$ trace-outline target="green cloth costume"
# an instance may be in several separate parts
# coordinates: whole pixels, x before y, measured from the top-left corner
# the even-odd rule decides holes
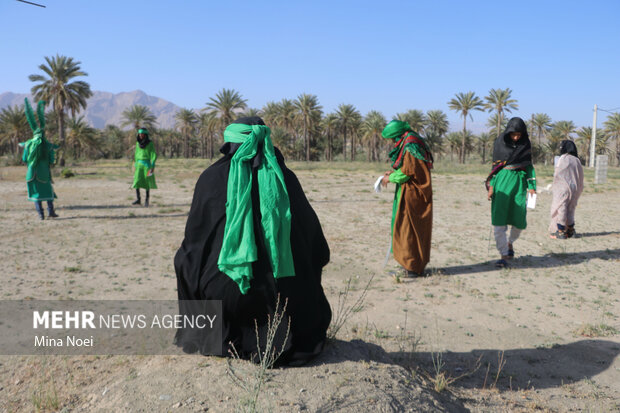
[[[405,151],[412,155],[415,158],[425,162],[431,170],[433,161],[431,153],[424,139],[412,130],[410,126],[407,122],[397,120],[393,120],[386,125],[382,133],[382,137],[386,139],[396,140],[395,146],[389,155],[392,162],[392,166],[395,170],[389,177],[389,181],[396,184],[391,225],[392,233],[397,210],[402,195],[401,190],[402,184],[409,180],[410,176],[404,174],[401,170],[403,163]],[[411,139],[406,139],[410,136],[418,138],[415,142]],[[403,137],[407,131],[409,136]]]
[[[136,144],[135,153],[135,173],[132,188],[157,189],[154,172],[155,163],[157,156],[153,142],[149,140],[148,144],[143,149],[138,141]],[[138,134],[143,133],[148,136],[148,131],[145,129],[139,129]]]
[[[383,129],[382,138],[394,140],[396,144],[390,154],[394,171],[389,175],[389,181],[396,184],[392,213],[391,231],[392,235],[392,250],[394,257],[407,271],[422,274],[430,258],[432,227],[432,193],[431,172],[433,161],[433,157],[425,140],[411,129],[410,125],[406,122],[393,120]]]
[[[52,201],[57,198],[52,186],[53,182],[50,169],[50,165],[54,164],[55,160],[55,151],[59,146],[51,143],[46,140],[44,132],[45,124],[45,117],[44,113],[45,101],[39,101],[37,108],[37,116],[39,120],[38,125],[31,106],[27,99],[25,99],[25,111],[27,120],[33,132],[33,139],[18,144],[25,149],[21,160],[28,165],[27,176],[26,174],[28,200],[33,201]]]
[[[535,170],[531,164],[522,169],[512,169],[505,167],[492,177],[489,183],[493,188],[493,195],[491,211],[493,226],[500,226],[511,225],[519,229],[525,229],[527,225],[526,218],[526,212],[527,190],[531,189],[536,190]]]
[[[295,274],[290,242],[291,222],[290,202],[282,171],[277,161],[270,135],[270,129],[263,125],[248,125],[234,122],[224,130],[224,142],[241,143],[231,160],[227,189],[226,221],[222,248],[218,260],[218,268],[232,279],[239,287],[242,294],[246,294],[250,287],[250,281],[253,277],[252,270],[252,263],[258,260],[253,223],[251,191],[252,185],[252,160],[258,155],[260,160],[257,176],[260,205],[261,223],[265,238],[266,246],[274,278],[294,276]]]

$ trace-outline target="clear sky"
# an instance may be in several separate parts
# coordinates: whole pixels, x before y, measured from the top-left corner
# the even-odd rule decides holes
[[[373,109],[381,111],[387,118],[410,109],[430,110],[440,109],[448,114],[453,131],[462,127],[462,120],[446,104],[458,92],[473,91],[483,99],[491,88],[511,88],[520,108],[512,113],[527,119],[532,113],[545,112],[554,120],[573,120],[577,126],[591,126],[594,103],[605,109],[620,109],[620,0],[579,1],[529,0],[515,2],[463,0],[409,1],[322,1],[267,1],[177,0],[157,1],[33,0],[48,6],[40,8],[12,0],[0,0],[0,92],[28,93],[32,85],[28,78],[47,57],[60,53],[80,61],[93,90],[117,93],[139,89],[187,108],[201,109],[212,95],[224,87],[239,90],[250,107],[261,108],[266,102],[296,97],[301,93],[316,94],[325,112],[333,111],[340,103],[352,103],[364,114]],[[476,133],[484,130],[489,113],[474,112],[471,128]],[[599,112],[599,127],[607,114]]]

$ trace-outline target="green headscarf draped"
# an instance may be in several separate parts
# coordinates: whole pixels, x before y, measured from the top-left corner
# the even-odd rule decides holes
[[[28,146],[28,153],[26,161],[31,166],[36,167],[42,157],[48,156],[46,149],[46,142],[44,134],[45,122],[45,117],[44,113],[45,103],[43,100],[39,101],[37,107],[37,116],[40,121],[37,122],[32,108],[27,98],[25,98],[25,110],[26,118],[33,132],[33,138],[26,142],[24,146]]]
[[[382,132],[382,137],[386,139],[397,139],[401,137],[406,131],[412,130],[409,124],[406,122],[398,120],[393,120],[388,123]]]
[[[262,229],[265,235],[266,247],[275,279],[295,275],[290,242],[291,218],[289,198],[282,171],[277,161],[270,135],[270,130],[267,126],[261,125],[231,124],[224,131],[224,142],[242,143],[233,156],[231,160],[227,190],[226,217],[223,244],[218,260],[218,268],[237,283],[242,294],[246,294],[250,287],[250,281],[253,277],[251,263],[257,260],[257,251],[253,223],[251,191],[252,181],[252,160],[262,145],[263,156],[258,171],[258,183]]]
[[[407,122],[398,120],[393,120],[386,125],[382,133],[382,137],[386,139],[396,140],[396,144],[389,155],[392,161],[392,168],[399,169],[403,163],[403,158],[405,151],[409,152],[414,157],[425,162],[428,168],[432,170],[433,164],[433,158],[429,147],[425,139],[414,131]]]

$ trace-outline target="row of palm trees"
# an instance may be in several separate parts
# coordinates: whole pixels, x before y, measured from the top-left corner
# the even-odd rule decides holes
[[[207,101],[204,109],[199,111],[183,108],[175,116],[175,128],[158,130],[156,118],[147,106],[135,105],[123,111],[120,128],[109,124],[104,130],[93,129],[79,113],[86,105],[86,101],[92,94],[89,84],[74,78],[88,76],[73,58],[58,55],[45,58],[46,63],[38,67],[44,73],[30,75],[29,79],[35,83],[31,90],[35,100],[44,99],[52,108],[47,114],[48,136],[61,144],[60,164],[64,165],[65,154],[76,158],[121,157],[130,155],[135,144],[135,132],[138,127],[146,127],[150,129],[160,152],[169,157],[214,157],[216,148],[222,141],[224,127],[240,116],[261,116],[272,129],[272,139],[287,157],[306,161],[323,159],[331,161],[341,154],[344,160],[358,160],[358,150],[364,151],[367,161],[385,160],[391,143],[382,140],[380,134],[387,121],[382,113],[372,110],[364,116],[351,104],[341,104],[333,113],[324,113],[316,95],[303,93],[296,98],[266,103],[262,109],[249,108],[246,101],[237,90],[223,88]],[[415,109],[396,114],[395,118],[407,121],[414,130],[425,136],[436,158],[449,155],[452,161],[455,155],[462,164],[473,154],[478,153],[482,162],[486,162],[495,138],[505,127],[507,114],[519,109],[517,100],[512,97],[512,89],[490,89],[487,96],[481,98],[473,92],[457,93],[447,104],[464,119],[462,132],[449,132],[449,123],[446,114],[440,110],[421,111]],[[589,155],[591,127],[577,128],[572,121],[553,121],[546,113],[535,113],[527,120],[530,132],[535,160],[547,162],[557,153],[560,140],[574,138],[586,162]],[[0,111],[0,153],[18,153],[17,142],[28,139],[30,132],[26,123],[22,106],[11,106]],[[605,120],[603,131],[597,131],[597,152],[615,155],[620,165],[620,113],[613,113]],[[472,119],[475,111],[487,111],[491,114],[487,121],[488,132],[475,135],[467,129],[467,118]],[[611,149],[615,140],[615,150]]]

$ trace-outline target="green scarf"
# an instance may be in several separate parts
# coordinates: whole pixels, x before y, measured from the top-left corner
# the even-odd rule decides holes
[[[37,116],[39,121],[37,123],[34,112],[27,98],[25,98],[25,111],[26,119],[33,132],[33,138],[26,142],[26,144],[28,151],[27,159],[23,159],[30,165],[28,166],[36,167],[42,158],[48,155],[46,141],[44,134],[45,124],[45,117],[44,113],[45,103],[43,100],[39,101],[37,107]]]
[[[382,137],[386,139],[396,140],[395,146],[389,155],[394,169],[399,169],[403,163],[405,151],[409,152],[414,157],[425,162],[428,168],[432,170],[433,164],[433,158],[425,139],[411,129],[410,125],[406,122],[398,120],[393,120],[386,125],[382,133]]]
[[[257,260],[257,250],[253,225],[251,190],[252,182],[252,161],[261,146],[263,154],[261,163],[258,169],[258,182],[261,218],[261,224],[265,237],[266,247],[275,279],[295,275],[290,242],[291,220],[290,203],[282,171],[277,161],[270,135],[270,129],[263,125],[230,124],[223,133],[225,142],[242,143],[231,159],[227,189],[226,220],[223,243],[218,260],[218,268],[230,277],[239,287],[242,294],[246,294],[250,287],[250,281],[253,277],[251,263]]]

